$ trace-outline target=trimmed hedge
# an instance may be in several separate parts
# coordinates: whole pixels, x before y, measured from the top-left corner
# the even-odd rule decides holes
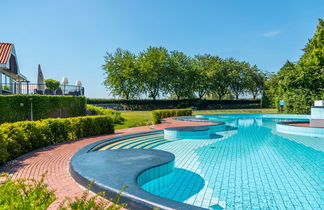
[[[30,151],[51,145],[80,138],[114,133],[114,127],[112,119],[108,116],[100,115],[96,116],[88,116],[82,117],[49,119],[37,121],[25,121],[13,123],[5,123],[0,125],[0,165]]]
[[[31,102],[33,107],[33,119],[36,120],[49,118],[62,117],[72,117],[85,115],[86,111],[86,97],[61,96],[41,95],[0,95],[0,123],[7,122],[14,122],[21,121],[30,120],[31,110]]]
[[[120,123],[124,121],[125,120],[121,117],[121,113],[118,111],[112,109],[108,109],[101,107],[96,106],[88,104],[86,106],[87,111],[88,111],[93,115],[107,115],[113,119],[114,123]]]
[[[163,109],[161,110],[153,110],[152,113],[152,120],[154,124],[157,124],[161,122],[159,121],[163,118],[178,116],[191,116],[192,114],[192,109]]]
[[[89,99],[88,97],[87,102],[89,104],[117,104],[121,106],[126,110],[143,110],[166,109],[176,109],[189,107],[194,106],[200,109],[227,109],[232,108],[230,109],[241,108],[260,108],[261,104],[261,99],[253,100],[248,99],[236,100],[205,100],[195,99],[173,100],[168,100],[164,99],[154,100],[145,99],[141,100],[126,100],[104,99]]]

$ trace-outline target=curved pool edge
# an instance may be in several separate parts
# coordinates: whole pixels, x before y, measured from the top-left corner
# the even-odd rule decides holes
[[[292,124],[305,123],[304,121],[291,121],[289,122],[280,122],[276,124],[276,130],[281,133],[297,135],[303,136],[320,137],[324,137],[324,128],[322,127],[306,127],[294,125],[290,125]],[[308,120],[307,123],[309,123]]]
[[[136,136],[154,133],[162,131],[152,131],[148,132],[145,132],[114,137],[97,142],[86,146],[79,150],[72,158],[70,162],[70,173],[74,180],[82,186],[85,187],[93,180],[97,181],[92,185],[90,190],[96,193],[101,192],[105,192],[107,198],[114,198],[122,187],[126,185],[129,187],[122,193],[120,203],[127,203],[127,208],[134,209],[151,209],[154,207],[158,207],[161,209],[176,209],[201,210],[206,208],[191,205],[171,200],[151,194],[140,187],[138,183],[138,178],[142,173],[156,167],[162,166],[169,163],[174,162],[174,155],[171,153],[159,150],[139,149],[126,149],[99,151],[91,152],[98,144],[106,142],[112,142]],[[109,160],[110,164],[102,167],[103,163],[107,163]],[[95,165],[93,159],[100,160]],[[120,160],[125,157],[129,159],[126,161]],[[142,156],[142,159],[137,157]]]
[[[195,115],[195,117],[199,119],[200,118],[207,118],[211,116],[218,116],[216,117],[223,116],[224,118],[231,117],[244,117],[263,118],[278,118],[295,119],[310,119],[311,117],[310,115],[306,115],[290,114],[201,114],[199,115]]]

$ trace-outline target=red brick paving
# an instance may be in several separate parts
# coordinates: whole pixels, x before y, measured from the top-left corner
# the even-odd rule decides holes
[[[31,178],[38,179],[43,174],[47,172],[45,179],[45,181],[49,186],[50,189],[54,189],[58,199],[51,205],[49,209],[56,209],[58,206],[67,196],[72,198],[77,196],[81,196],[84,191],[79,184],[74,181],[69,172],[69,163],[71,158],[78,150],[87,145],[97,141],[116,136],[133,133],[164,129],[165,127],[187,126],[205,125],[209,123],[194,122],[176,121],[169,118],[164,120],[162,124],[151,126],[145,126],[133,128],[117,130],[115,134],[106,135],[95,137],[85,138],[67,142],[60,144],[51,146],[35,151],[34,151],[16,159],[0,169],[0,172],[5,172],[10,174],[14,178]]]
[[[304,127],[308,127],[311,125],[308,123],[292,123],[288,125],[297,126]]]

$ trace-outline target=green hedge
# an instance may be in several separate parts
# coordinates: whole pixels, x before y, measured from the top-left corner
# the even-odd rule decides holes
[[[122,117],[120,112],[112,109],[108,109],[101,107],[96,106],[88,104],[86,106],[87,111],[91,113],[93,115],[107,115],[111,117],[113,119],[114,123],[120,123],[124,121],[124,119]]]
[[[88,97],[87,102],[89,104],[117,104],[121,106],[126,110],[143,110],[166,109],[177,109],[189,107],[194,106],[200,109],[205,109],[203,110],[212,109],[224,109],[247,108],[260,108],[261,104],[261,99],[253,100],[246,99],[238,100],[205,100],[195,99],[173,100],[162,99],[156,100],[151,100],[147,99],[139,100],[126,100],[104,99],[89,99]]]
[[[180,116],[191,116],[192,114],[192,109],[163,109],[161,110],[153,110],[152,113],[152,120],[154,124],[156,124],[160,123],[160,119],[169,117]]]
[[[30,120],[31,116],[31,102],[33,107],[33,119],[36,120],[49,118],[62,117],[72,117],[85,115],[86,107],[86,97],[61,96],[29,95],[0,95],[0,123],[7,122],[14,122],[21,121]]]
[[[114,127],[112,119],[108,116],[100,115],[96,116],[88,116],[84,117],[48,119],[37,121],[25,121],[13,123],[5,123],[0,125],[0,164],[4,163],[30,151],[51,145],[80,138],[114,133]]]
[[[304,114],[310,114],[311,112],[311,108],[314,104],[315,99],[316,100],[323,100],[324,98],[324,89],[318,94],[314,94],[314,92],[310,90],[306,89],[298,89],[294,90],[289,91],[291,92],[286,92],[283,96],[274,98],[276,99],[275,103],[278,110],[279,112],[280,110],[279,101],[284,99],[285,105],[283,108],[284,113]]]

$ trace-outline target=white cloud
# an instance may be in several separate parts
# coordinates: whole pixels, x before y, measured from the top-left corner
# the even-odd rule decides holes
[[[280,34],[280,31],[271,31],[269,32],[263,33],[262,36],[269,38],[274,37]]]

